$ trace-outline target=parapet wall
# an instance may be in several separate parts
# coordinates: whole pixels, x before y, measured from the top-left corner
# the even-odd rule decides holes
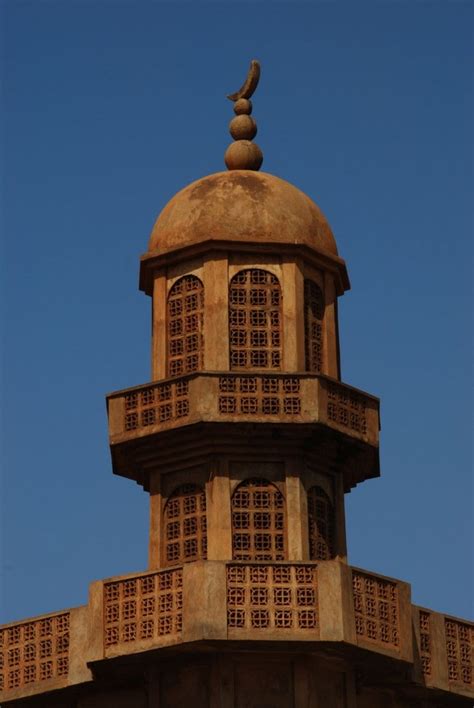
[[[411,605],[409,585],[399,580],[378,575],[333,560],[316,562],[240,562],[200,561],[173,568],[117,577],[91,583],[88,605],[0,627],[1,701],[8,702],[47,692],[68,689],[94,680],[94,666],[123,657],[157,650],[179,648],[181,653],[192,643],[194,652],[200,643],[219,642],[229,646],[251,641],[258,647],[260,641],[290,650],[293,642],[300,651],[316,652],[327,646],[351,667],[361,664],[365,669],[382,658],[406,666],[407,684],[456,696],[474,697],[472,662],[474,651],[474,624]]]

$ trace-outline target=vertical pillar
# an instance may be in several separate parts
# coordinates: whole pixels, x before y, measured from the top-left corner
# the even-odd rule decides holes
[[[228,261],[226,255],[211,253],[204,264],[204,289],[205,308],[204,331],[204,369],[210,371],[229,371],[229,366],[228,283]]]
[[[323,325],[324,329],[324,350],[323,354],[324,368],[323,373],[335,378],[339,378],[338,351],[337,314],[336,301],[336,297],[334,279],[331,273],[325,271],[324,278],[325,312]]]
[[[289,372],[304,371],[305,367],[304,336],[304,279],[300,269],[294,261],[287,261],[282,263],[282,281],[281,285],[283,297],[282,307],[283,321],[283,356],[282,369]]]
[[[87,610],[88,614],[87,625],[87,662],[91,662],[98,661],[104,658],[105,654],[104,647],[104,610],[103,581],[94,581],[89,586],[89,594]],[[79,659],[82,655],[80,651],[76,654]]]
[[[162,562],[161,555],[161,539],[162,509],[161,478],[158,473],[150,474],[150,498],[149,507],[150,521],[149,544],[149,561],[148,565],[149,569],[155,569],[160,568]]]
[[[231,504],[230,499],[230,484],[228,464],[228,460],[214,460],[211,466],[212,478],[207,484],[207,497],[208,501],[207,514],[208,560],[232,560]]]
[[[345,503],[343,483],[343,478],[342,474],[338,474],[335,478],[333,487],[334,491],[334,504],[335,526],[335,554],[338,559],[347,563],[346,523],[345,520]]]
[[[293,561],[299,561],[309,559],[309,546],[307,520],[307,512],[306,495],[303,488],[301,477],[303,466],[303,461],[299,458],[287,458],[285,462],[286,490],[287,530],[288,554],[288,560]]]
[[[166,332],[166,313],[167,281],[165,271],[161,271],[155,276],[153,290],[152,321],[152,380],[162,379],[166,377],[166,343],[167,339]]]

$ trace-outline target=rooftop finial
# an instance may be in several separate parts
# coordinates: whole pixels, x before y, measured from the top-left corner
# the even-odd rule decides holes
[[[258,145],[251,142],[257,133],[257,126],[255,121],[250,115],[252,111],[252,104],[250,99],[258,85],[260,74],[260,63],[256,60],[252,60],[246,79],[240,90],[227,96],[234,104],[234,112],[236,116],[230,121],[229,130],[235,141],[228,146],[224,157],[226,166],[230,170],[259,170],[263,160],[263,155]]]

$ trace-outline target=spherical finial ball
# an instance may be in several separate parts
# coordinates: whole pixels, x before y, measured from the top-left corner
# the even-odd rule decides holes
[[[247,140],[239,140],[230,144],[226,151],[224,158],[226,166],[230,170],[259,170],[263,160],[263,155],[258,145]]]
[[[255,120],[248,115],[238,115],[232,119],[229,125],[229,131],[234,140],[252,140],[257,133],[257,126]]]
[[[250,115],[252,111],[252,103],[250,99],[241,98],[234,102],[234,111],[236,115],[240,115],[245,114]]]

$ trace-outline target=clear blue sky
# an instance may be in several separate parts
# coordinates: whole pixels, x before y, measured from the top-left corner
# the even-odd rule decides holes
[[[354,287],[340,301],[343,380],[382,398],[381,478],[359,486],[347,498],[347,530],[351,563],[411,582],[414,602],[448,613],[470,616],[472,593],[471,336],[472,140],[472,2],[156,2],[3,0],[2,249],[3,272],[2,593],[2,622],[85,603],[89,581],[147,567],[148,497],[135,483],[111,475],[104,393],[148,381],[150,368],[150,300],[137,289],[138,262],[157,214],[174,193],[193,179],[222,169],[232,109],[224,94],[239,88],[251,57],[262,61],[262,79],[253,103],[266,170],[291,181],[315,199],[330,220]]]

